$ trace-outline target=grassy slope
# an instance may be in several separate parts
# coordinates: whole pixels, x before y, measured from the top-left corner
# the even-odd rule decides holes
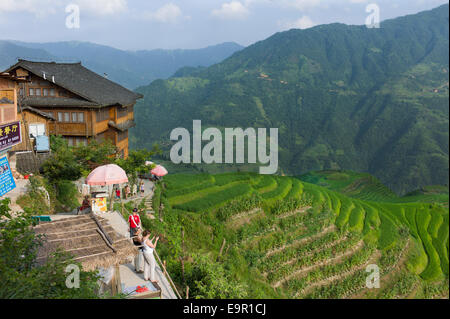
[[[348,297],[360,291],[370,297],[388,298],[401,297],[414,287],[413,297],[430,297],[448,295],[448,288],[443,288],[448,280],[448,209],[442,202],[448,203],[448,198],[440,203],[427,203],[420,200],[430,198],[416,193],[412,202],[397,196],[377,182],[364,184],[357,181],[371,179],[367,175],[348,172],[340,173],[324,179],[323,175],[313,173],[319,183],[327,183],[330,189],[291,177],[265,176],[249,173],[242,173],[211,175],[172,175],[166,177],[162,188],[165,222],[147,221],[149,227],[156,228],[163,238],[161,252],[168,261],[172,272],[179,273],[179,265],[171,252],[169,243],[179,236],[168,229],[178,223],[186,229],[186,249],[188,256],[199,251],[216,258],[225,238],[227,244],[221,261],[231,276],[246,284],[249,297],[275,297],[338,298]],[[382,287],[379,293],[372,295],[361,287],[365,280],[364,266],[375,259],[383,274],[394,277],[389,279],[390,284]],[[246,198],[259,198],[255,201],[246,201]],[[362,239],[366,248],[360,249]],[[253,210],[257,207],[263,210]]]

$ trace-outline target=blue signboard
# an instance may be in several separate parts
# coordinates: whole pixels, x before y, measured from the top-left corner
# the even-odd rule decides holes
[[[6,156],[5,156],[1,158],[0,159],[0,197],[12,190],[16,187],[14,179],[12,175],[10,167]]]

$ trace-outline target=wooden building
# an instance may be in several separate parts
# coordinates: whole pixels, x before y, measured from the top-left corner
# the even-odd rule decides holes
[[[22,112],[18,113],[18,118],[20,121],[21,131],[23,135],[21,143],[12,147],[11,151],[15,152],[30,151],[35,151],[35,141],[36,137],[42,135],[49,136],[50,123],[54,123],[55,119],[52,115],[29,106],[22,107]]]
[[[7,124],[12,122],[17,121],[17,98],[18,84],[10,74],[6,73],[0,73],[0,125]]]
[[[75,145],[81,143],[86,144],[91,139],[103,140],[108,138],[117,148],[118,154],[126,159],[128,155],[128,130],[135,125],[133,111],[133,106],[142,95],[133,92],[93,72],[77,63],[35,62],[22,60],[5,71],[11,74],[29,81],[20,85],[18,97],[20,111],[35,115],[41,118],[36,123],[45,123],[48,135],[61,135],[68,140],[69,145]]]

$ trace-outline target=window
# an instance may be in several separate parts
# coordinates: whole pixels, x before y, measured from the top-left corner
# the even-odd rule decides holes
[[[45,88],[43,88],[43,96],[48,96],[49,94],[49,89]]]
[[[125,132],[119,132],[118,135],[118,142],[122,141],[127,138],[128,138],[128,131],[123,131]]]
[[[70,146],[74,146],[74,138],[70,137],[66,137],[67,141],[68,141],[68,145]]]
[[[117,109],[117,117],[120,118],[126,116],[127,116],[128,112],[128,109],[125,107],[120,107],[120,105]]]
[[[104,121],[109,119],[109,109],[107,108],[103,108],[96,112],[96,122],[99,122]]]
[[[29,96],[34,96],[34,89],[33,88],[29,88]]]
[[[24,94],[24,89],[22,88],[20,88],[19,93],[20,96],[23,96]]]
[[[79,112],[77,113],[73,112],[72,115],[72,122],[77,123],[84,123],[84,114],[83,112]]]
[[[85,145],[86,147],[87,143],[87,139],[82,137],[77,137],[75,140],[76,145]]]
[[[38,136],[45,135],[45,124],[43,123],[34,123],[29,125],[29,132],[30,136],[36,137]]]
[[[58,122],[70,122],[70,113],[68,112],[58,112]]]
[[[55,90],[56,89],[52,88],[50,90],[50,96],[55,96]]]
[[[35,90],[35,95],[37,96],[41,96],[41,90],[42,89],[38,88],[36,89]]]

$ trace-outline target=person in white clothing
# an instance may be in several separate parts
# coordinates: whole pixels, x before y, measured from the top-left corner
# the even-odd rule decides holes
[[[150,241],[150,233],[147,229],[143,232],[142,245],[143,243],[144,266],[144,279],[149,280],[153,283],[157,283],[156,279],[155,274],[156,261],[153,254],[154,249],[156,248],[159,237],[153,237]]]

